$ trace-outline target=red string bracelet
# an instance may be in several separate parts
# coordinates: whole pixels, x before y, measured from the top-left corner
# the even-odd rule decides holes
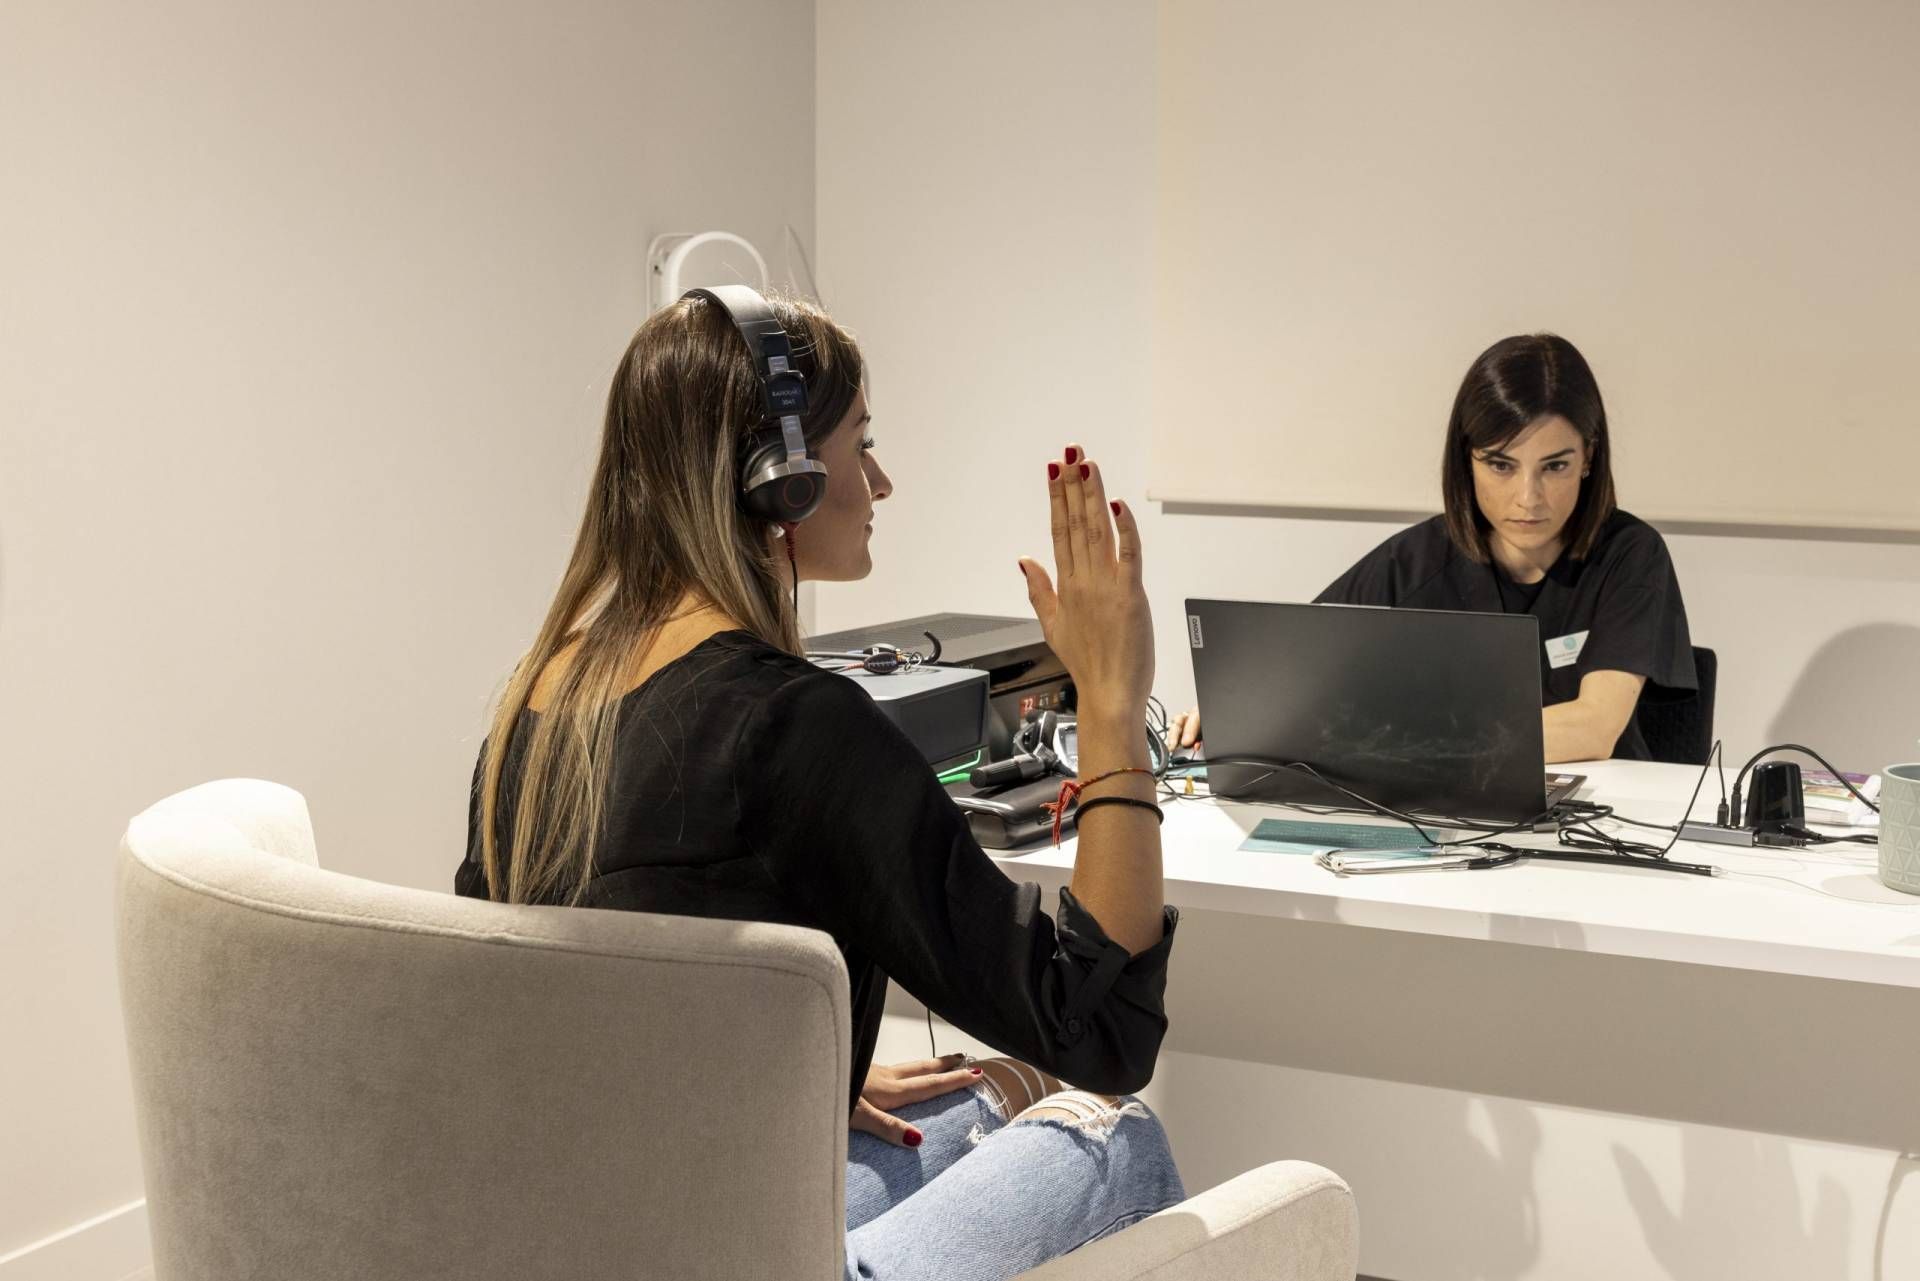
[[[1060,844],[1062,823],[1065,812],[1085,789],[1108,779],[1124,774],[1140,774],[1152,776],[1152,770],[1139,767],[1124,767],[1105,772],[1083,782],[1067,780],[1062,783],[1058,800],[1042,805],[1053,817],[1052,833],[1053,843],[1057,848]]]

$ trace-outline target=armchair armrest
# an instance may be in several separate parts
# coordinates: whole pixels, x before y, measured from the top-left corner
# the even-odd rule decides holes
[[[1241,1281],[1353,1281],[1357,1270],[1357,1215],[1351,1193],[1344,1181],[1326,1169],[1304,1162],[1284,1160],[1255,1169],[1123,1230],[1021,1275],[1020,1281],[1212,1281],[1229,1277]]]

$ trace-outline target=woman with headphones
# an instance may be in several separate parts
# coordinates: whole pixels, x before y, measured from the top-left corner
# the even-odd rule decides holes
[[[1642,698],[1680,698],[1698,688],[1684,603],[1666,545],[1654,528],[1616,507],[1606,413],[1594,375],[1578,350],[1563,337],[1542,334],[1506,338],[1481,353],[1462,380],[1448,424],[1442,460],[1443,513],[1387,539],[1318,595],[1315,602],[1485,612],[1530,613],[1539,620],[1546,762],[1648,756],[1634,713]],[[1192,748],[1201,737],[1198,708],[1175,718],[1168,735],[1170,746]]]
[[[873,454],[860,353],[849,335],[816,308],[734,287],[693,293],[643,323],[613,376],[600,455],[574,551],[535,640],[506,685],[477,765],[459,893],[511,902],[555,903],[806,925],[831,934],[850,972],[854,1059],[849,1101],[847,1276],[891,1281],[937,1276],[1009,1277],[1178,1202],[1184,1196],[1160,1122],[1131,1093],[1149,1081],[1166,1025],[1162,995],[1177,912],[1163,903],[1158,816],[1141,730],[1154,663],[1134,513],[1106,496],[1098,464],[1071,445],[1046,471],[1056,573],[1026,559],[1019,566],[1049,643],[1071,672],[1079,695],[1079,858],[1053,916],[1035,885],[1011,882],[984,853],[918,753],[858,686],[805,660],[795,604],[799,581],[855,581],[871,571],[872,516],[892,485]],[[1013,1057],[975,1065],[963,1056],[894,1066],[872,1064],[890,978],[963,1031]]]

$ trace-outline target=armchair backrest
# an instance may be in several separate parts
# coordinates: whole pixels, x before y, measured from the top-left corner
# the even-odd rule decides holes
[[[233,779],[176,794],[133,819],[121,847],[117,897],[120,980],[159,1281],[517,1279],[837,1277],[842,1252],[850,1032],[846,968],[827,935],[792,927],[570,908],[508,906],[372,882],[319,869],[303,798],[272,783]]]

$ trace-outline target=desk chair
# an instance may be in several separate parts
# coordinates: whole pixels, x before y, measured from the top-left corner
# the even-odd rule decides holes
[[[1713,720],[1717,674],[1717,656],[1714,650],[1697,646],[1692,649],[1699,690],[1673,700],[1650,700],[1642,696],[1635,714],[1653,761],[1698,765],[1706,764],[1713,740]]]
[[[545,1281],[656,1278],[840,1278],[842,1266],[850,1009],[845,965],[827,934],[794,927],[584,909],[505,905],[383,884],[320,870],[303,797],[273,783],[229,779],[178,793],[133,819],[121,847],[117,893],[119,970],[158,1281]],[[1355,1209],[1345,1183],[1319,1166],[1286,1161],[1265,1166],[1026,1275],[1033,1281],[1264,1279],[1271,1281],[1352,1281],[1357,1253]]]

